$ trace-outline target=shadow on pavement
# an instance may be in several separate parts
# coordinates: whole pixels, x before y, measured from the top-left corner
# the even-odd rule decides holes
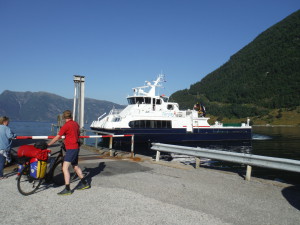
[[[289,203],[295,208],[299,210],[300,210],[300,187],[298,186],[289,186],[291,187],[284,188],[282,191],[283,196],[284,196]]]
[[[101,162],[98,164],[91,165],[93,164],[80,165],[80,166],[85,177],[90,186],[92,187],[93,178],[99,175],[100,174],[103,176],[111,176],[130,173],[143,172],[147,171],[152,170],[151,168],[143,166],[137,163],[134,163],[126,161],[113,161],[109,162]],[[64,180],[63,173],[60,173],[55,176],[56,182],[56,184],[52,183],[43,182],[39,189],[34,193],[37,193],[46,190],[49,188],[55,188],[60,187],[64,185]],[[78,181],[80,180],[71,167],[70,166],[71,184],[77,182],[76,186],[72,185],[74,188],[71,187],[73,191],[77,188],[76,187],[79,183]]]
[[[100,162],[98,166],[93,168],[87,168],[85,167],[83,171],[84,174],[88,174],[85,177],[88,182],[90,185],[91,187],[92,185],[92,179],[95,175],[96,176],[102,172],[106,166],[104,162]]]
[[[14,169],[8,173],[5,174],[6,177],[11,177],[16,175],[18,170],[16,167],[15,169]]]

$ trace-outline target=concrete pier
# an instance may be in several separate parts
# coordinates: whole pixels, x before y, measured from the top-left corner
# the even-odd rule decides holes
[[[247,182],[237,174],[223,172],[205,168],[195,169],[193,167],[171,162],[161,162],[157,163],[151,158],[137,155],[135,159],[124,156],[115,157],[82,148],[80,155],[80,165],[86,174],[91,185],[90,189],[79,191],[74,190],[73,194],[69,196],[58,196],[57,193],[62,190],[63,186],[58,187],[51,185],[41,185],[40,189],[34,194],[29,196],[23,196],[17,191],[16,177],[12,171],[13,167],[5,169],[5,173],[11,175],[8,179],[0,181],[1,195],[1,201],[0,212],[1,224],[121,224],[119,225],[176,224],[214,224],[292,224],[299,224],[300,218],[300,187],[273,181],[262,180],[254,178]],[[78,180],[71,184],[72,190],[77,186]]]

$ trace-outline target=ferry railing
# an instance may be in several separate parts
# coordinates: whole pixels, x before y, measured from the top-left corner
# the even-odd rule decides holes
[[[252,166],[255,166],[282,170],[296,172],[300,172],[300,160],[294,160],[281,158],[271,157],[256,155],[242,153],[230,152],[215,150],[211,150],[207,149],[174,145],[158,143],[152,143],[151,150],[157,151],[156,157],[156,161],[159,161],[160,157],[160,152],[165,152],[176,153],[185,155],[196,156],[196,168],[200,168],[200,158],[198,157],[203,157],[218,160],[244,164],[247,165],[246,175],[245,179],[249,181],[251,177]]]
[[[101,118],[106,115],[106,112],[104,113],[100,116],[99,115],[98,120],[99,122]]]
[[[118,114],[124,110],[122,109],[112,109],[109,113],[109,115],[114,115]]]

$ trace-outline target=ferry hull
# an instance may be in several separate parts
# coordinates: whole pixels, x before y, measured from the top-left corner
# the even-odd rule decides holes
[[[130,134],[134,134],[134,139],[136,143],[147,142],[172,143],[177,142],[188,142],[211,141],[223,141],[246,140],[252,140],[252,135],[251,128],[247,128],[239,129],[235,128],[221,129],[216,128],[214,129],[194,129],[193,133],[187,133],[185,129],[166,129],[162,130],[154,129],[116,129],[112,130],[106,129],[92,128],[93,130],[98,131],[113,133],[116,135]]]

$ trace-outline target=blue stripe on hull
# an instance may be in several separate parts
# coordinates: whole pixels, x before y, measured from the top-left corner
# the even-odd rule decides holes
[[[194,129],[194,133],[186,133],[186,129],[120,129],[116,130],[98,129],[93,128],[91,129],[101,131],[113,133],[117,135],[128,134],[135,134],[135,142],[160,142],[164,143],[173,142],[184,142],[205,141],[211,141],[234,140],[251,140],[252,136],[251,129],[219,129]]]

